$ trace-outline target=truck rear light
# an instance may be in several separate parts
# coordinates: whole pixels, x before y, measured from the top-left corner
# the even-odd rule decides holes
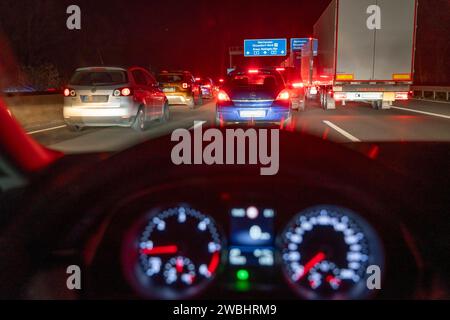
[[[227,93],[225,91],[221,90],[218,93],[217,98],[219,102],[230,102],[231,100]]]
[[[127,87],[123,88],[122,88],[114,90],[113,95],[113,96],[117,97],[122,96],[131,96],[133,93],[131,89]]]
[[[354,75],[352,74],[337,74],[336,76],[336,80],[339,81],[349,81],[354,80]]]
[[[396,92],[395,95],[395,100],[408,100],[408,92]]]
[[[342,92],[334,92],[334,99],[337,100],[346,100],[347,98],[347,94]]]
[[[400,81],[411,81],[412,79],[411,74],[393,74],[392,77],[393,80]]]
[[[63,93],[65,97],[70,97],[68,96],[75,97],[76,95],[76,91],[73,89],[68,88],[64,89]]]
[[[288,101],[290,99],[290,95],[289,91],[285,89],[286,90],[282,90],[278,95],[276,99],[276,100],[281,101]]]
[[[304,86],[304,84],[302,83],[294,83],[293,82],[292,87],[296,89],[301,88],[305,87]]]
[[[183,89],[187,89],[189,87],[188,84],[189,83],[182,83],[182,87]]]

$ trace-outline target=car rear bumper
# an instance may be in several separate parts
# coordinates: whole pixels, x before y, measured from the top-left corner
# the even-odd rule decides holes
[[[291,112],[290,108],[286,107],[274,106],[264,108],[260,107],[256,107],[252,108],[246,107],[222,106],[217,106],[216,114],[216,118],[226,122],[246,122],[250,121],[259,122],[280,122],[289,119],[291,116]]]
[[[103,108],[70,107],[64,107],[63,113],[65,122],[70,125],[97,126],[108,126],[112,125],[127,126],[131,126],[137,113],[137,108],[109,108],[101,107]]]
[[[192,100],[193,99],[192,96],[191,96],[186,93],[165,93],[166,96],[170,105],[174,105],[179,104],[185,105],[189,104]]]

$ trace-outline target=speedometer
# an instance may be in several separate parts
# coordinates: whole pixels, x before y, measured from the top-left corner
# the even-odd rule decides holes
[[[156,211],[146,218],[143,224],[133,231],[135,235],[126,247],[124,252],[135,258],[129,259],[125,258],[126,263],[125,270],[132,270],[131,279],[139,291],[146,296],[164,299],[180,299],[193,297],[201,292],[215,276],[220,264],[222,245],[222,238],[212,218],[188,207],[181,206],[161,211]]]
[[[287,226],[281,237],[281,244],[283,267],[283,271],[289,283],[300,296],[307,299],[361,299],[367,297],[369,290],[367,286],[367,268],[373,264],[383,270],[384,256],[381,243],[374,229],[360,216],[347,209],[331,206],[323,206],[305,210],[296,216]]]

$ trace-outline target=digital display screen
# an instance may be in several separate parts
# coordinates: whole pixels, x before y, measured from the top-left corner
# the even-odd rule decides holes
[[[273,266],[274,262],[274,225],[275,213],[273,209],[263,208],[249,207],[247,208],[233,208],[230,213],[231,217],[230,243],[229,252],[229,261],[232,266]]]

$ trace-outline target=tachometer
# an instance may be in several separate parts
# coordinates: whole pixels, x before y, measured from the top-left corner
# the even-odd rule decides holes
[[[165,299],[179,299],[192,297],[201,292],[215,276],[220,264],[222,245],[222,238],[212,218],[188,207],[181,206],[151,214],[141,228],[133,243],[131,250],[135,250],[135,261],[128,264],[127,269],[132,269],[134,283],[138,285],[138,289],[147,296]],[[130,250],[128,245],[126,252]]]
[[[287,226],[281,237],[281,243],[283,270],[288,281],[299,295],[308,299],[358,299],[365,298],[369,292],[366,282],[368,276],[367,271],[368,266],[375,265],[383,269],[384,257],[382,246],[378,237],[374,230],[364,219],[347,209],[332,206],[307,209],[296,216]]]

